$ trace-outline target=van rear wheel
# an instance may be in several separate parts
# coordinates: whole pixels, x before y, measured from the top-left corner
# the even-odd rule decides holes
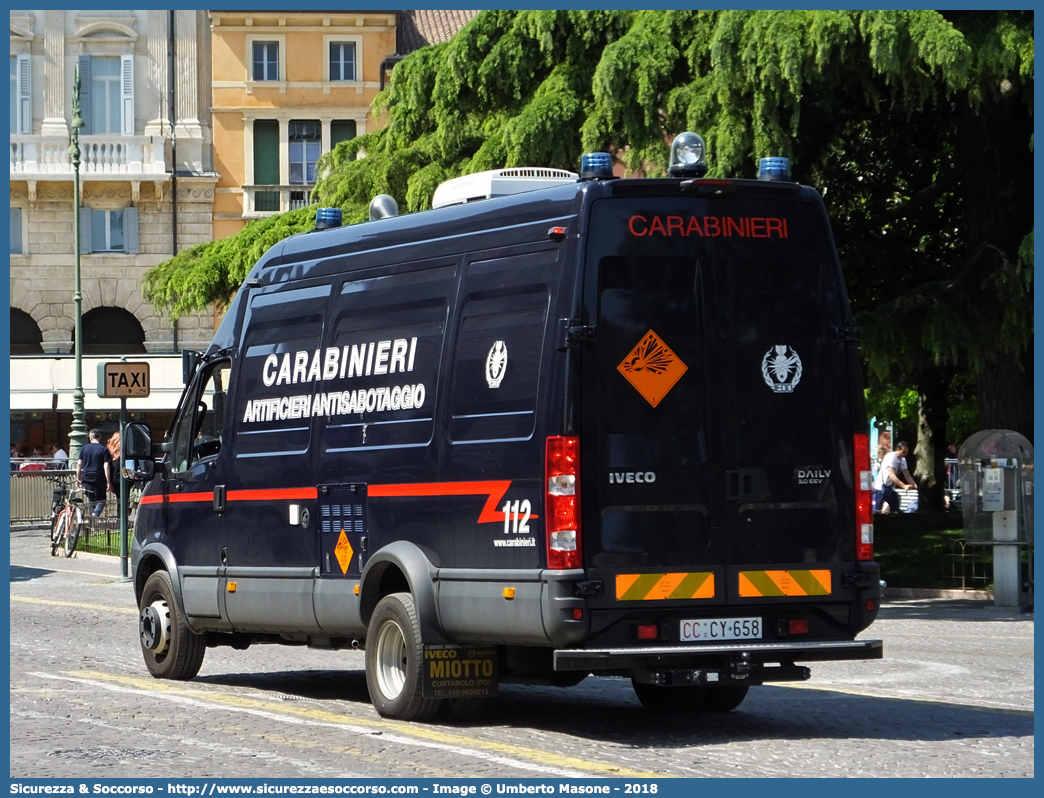
[[[728,685],[709,688],[703,709],[707,711],[720,712],[727,712],[736,709],[744,700],[749,690],[749,686],[743,685]]]
[[[143,657],[150,674],[156,678],[179,680],[190,680],[198,674],[202,664],[206,648],[204,635],[192,632],[178,609],[169,574],[161,570],[149,576],[142,592],[139,607],[139,636]]]
[[[434,699],[424,699],[422,691],[423,647],[421,640],[419,617],[411,595],[407,593],[395,593],[387,596],[378,603],[368,625],[366,652],[366,680],[371,703],[382,717],[405,720],[424,720],[434,715],[440,707],[441,701]]]
[[[693,711],[700,709],[703,705],[707,694],[707,688],[699,686],[680,686],[672,687],[651,685],[635,681],[632,676],[632,686],[636,695],[641,703],[648,709],[660,712]]]
[[[486,704],[486,698],[465,697],[445,699],[445,706],[441,715],[448,723],[464,723],[472,721],[479,717],[485,708]]]

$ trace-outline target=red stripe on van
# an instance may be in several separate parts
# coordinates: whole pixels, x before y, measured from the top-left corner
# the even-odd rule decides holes
[[[170,494],[166,497],[171,503],[190,502],[211,502],[213,499],[213,492],[209,493],[197,493],[175,494]],[[159,500],[163,500],[160,495]]]
[[[230,491],[227,495],[227,501],[250,501],[293,500],[316,499],[318,494],[317,488],[297,488],[293,489],[267,489]],[[207,502],[213,502],[213,493],[170,494],[165,498],[172,503]],[[163,503],[164,498],[163,494],[153,494],[141,498],[139,504],[143,505]]]
[[[478,523],[504,523],[504,513],[497,508],[512,483],[510,479],[496,481],[368,485],[368,498],[391,497],[403,498],[416,497],[467,496],[488,496],[478,519]],[[315,499],[319,496],[316,488],[294,488],[290,489],[263,489],[228,491],[227,501],[258,501]],[[213,493],[191,493],[187,494],[168,494],[167,499],[171,502],[213,502]],[[165,498],[161,493],[142,497],[140,504],[144,505],[161,503]],[[531,514],[530,519],[539,519],[538,514]]]
[[[430,497],[476,495],[488,495],[487,500],[478,519],[478,523],[490,523],[497,522],[504,523],[504,513],[496,508],[511,485],[511,480],[494,481],[371,485],[367,487],[368,498],[381,497]]]
[[[248,501],[316,499],[318,495],[317,488],[295,488],[293,489],[268,489],[228,491],[227,496],[227,501]]]

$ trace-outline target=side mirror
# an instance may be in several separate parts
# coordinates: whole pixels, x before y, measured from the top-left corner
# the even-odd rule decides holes
[[[155,474],[155,463],[152,459],[130,460],[125,459],[125,465],[122,471],[124,478],[133,481],[145,482],[151,481]]]
[[[121,438],[123,457],[125,461],[140,460],[144,459],[151,460],[153,457],[151,432],[146,424],[133,423],[127,425]]]
[[[198,368],[201,357],[201,353],[189,350],[182,350],[182,364],[183,384],[188,385]]]

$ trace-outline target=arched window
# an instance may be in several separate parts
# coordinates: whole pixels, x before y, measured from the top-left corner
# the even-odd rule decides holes
[[[107,355],[142,354],[146,352],[144,331],[140,323],[133,314],[123,309],[111,307],[101,307],[89,311],[83,315],[82,323],[83,335],[83,354],[88,355]]]
[[[42,341],[42,334],[36,322],[27,312],[11,307],[10,312],[11,355],[38,355],[43,354]]]

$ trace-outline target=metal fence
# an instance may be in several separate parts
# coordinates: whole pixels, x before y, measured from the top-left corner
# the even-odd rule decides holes
[[[114,514],[105,515],[95,518],[88,513],[85,518],[86,522],[82,528],[77,546],[79,550],[100,554],[119,556],[121,551],[119,518]]]
[[[75,472],[71,470],[43,470],[41,471],[17,471],[11,473],[10,498],[10,519],[12,523],[49,523],[55,491],[61,489],[68,491],[75,483]]]
[[[71,470],[52,471],[20,471],[11,473],[11,523],[48,527],[51,521],[51,512],[56,491],[64,489],[67,493],[75,484],[75,472]],[[97,518],[86,512],[77,547],[82,551],[119,556],[121,552],[119,515],[117,498],[109,494],[103,514]],[[131,519],[140,494],[140,488],[134,485],[131,491]]]

